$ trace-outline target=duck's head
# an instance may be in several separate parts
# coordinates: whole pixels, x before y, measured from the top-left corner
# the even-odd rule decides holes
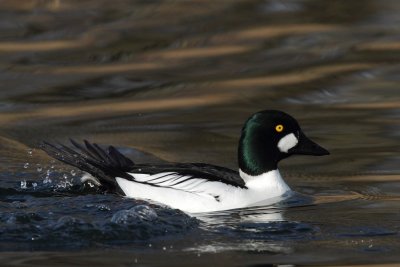
[[[254,114],[247,120],[243,128],[239,144],[239,167],[241,171],[249,175],[254,176],[273,170],[277,169],[278,162],[283,159],[295,154],[304,155],[317,155],[315,156],[329,155],[328,151],[309,139],[302,131],[297,121],[289,115],[281,111],[273,110],[266,110]]]

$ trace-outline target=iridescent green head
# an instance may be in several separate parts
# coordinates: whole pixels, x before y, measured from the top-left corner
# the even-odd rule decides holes
[[[320,156],[329,154],[329,152],[305,136],[296,120],[289,115],[281,111],[273,110],[266,110],[255,113],[247,120],[242,130],[242,134],[240,139],[238,152],[239,164],[239,168],[245,173],[249,175],[254,176],[273,170],[277,169],[278,162],[283,159],[295,154],[306,155],[313,155]]]

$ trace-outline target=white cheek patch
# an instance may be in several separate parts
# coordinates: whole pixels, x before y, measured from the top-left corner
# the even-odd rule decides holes
[[[298,141],[298,140],[294,134],[292,133],[290,134],[289,134],[280,139],[277,146],[281,152],[288,153],[288,151],[292,148],[297,145]]]

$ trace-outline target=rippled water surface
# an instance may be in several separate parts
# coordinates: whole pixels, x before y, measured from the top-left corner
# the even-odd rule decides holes
[[[2,266],[267,266],[271,264],[319,265],[374,264],[395,266],[400,263],[400,64],[400,2],[387,0],[337,1],[298,0],[230,1],[97,1],[34,0],[18,1],[0,1],[0,254]],[[95,188],[80,184],[81,172],[51,159],[36,147],[40,140],[66,141],[70,138],[91,140],[100,144],[113,144],[136,162],[205,162],[237,169],[236,149],[242,123],[251,114],[262,109],[281,109],[296,117],[307,134],[332,152],[329,157],[299,157],[287,159],[279,166],[286,181],[297,193],[285,202],[270,206],[192,216],[157,204],[97,192]]]

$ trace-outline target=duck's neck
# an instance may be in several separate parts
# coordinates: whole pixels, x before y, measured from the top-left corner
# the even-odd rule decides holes
[[[281,156],[276,146],[274,138],[267,132],[262,130],[259,125],[250,121],[246,123],[245,127],[243,128],[241,137],[239,141],[238,152],[238,159],[239,167],[243,172],[251,175],[252,176],[257,176],[276,169]]]
[[[290,188],[285,182],[281,176],[279,170],[277,169],[266,172],[259,175],[255,176],[250,175],[239,169],[239,173],[241,177],[245,182],[247,188],[255,190],[265,190],[272,191],[273,194],[280,195],[290,190]]]

